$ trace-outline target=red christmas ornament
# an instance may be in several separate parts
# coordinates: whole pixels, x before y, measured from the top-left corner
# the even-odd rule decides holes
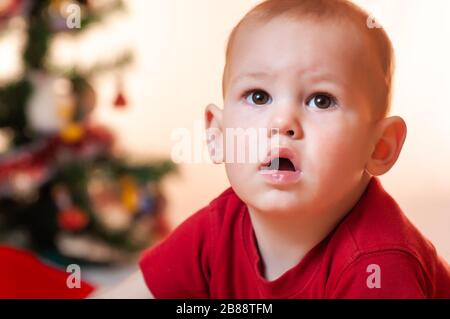
[[[117,82],[117,90],[118,92],[114,102],[114,106],[117,108],[124,108],[127,106],[127,102],[123,92],[123,82],[119,75]]]
[[[119,92],[114,102],[114,106],[117,108],[125,108],[127,106],[127,102],[122,92]]]
[[[87,225],[89,220],[85,212],[80,209],[75,207],[71,207],[60,212],[58,218],[58,222],[61,228],[68,231],[79,231],[84,229]]]

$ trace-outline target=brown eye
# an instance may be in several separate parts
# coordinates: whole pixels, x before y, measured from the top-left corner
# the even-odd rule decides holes
[[[334,99],[330,96],[326,94],[315,94],[309,99],[308,104],[309,107],[323,109],[327,109],[335,105]]]
[[[271,102],[271,98],[269,94],[266,92],[262,90],[254,90],[256,91],[252,91],[248,94],[247,95],[246,99],[249,103],[258,105],[262,105],[267,104]]]

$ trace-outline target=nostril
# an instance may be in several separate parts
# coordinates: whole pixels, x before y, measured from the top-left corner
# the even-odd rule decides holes
[[[273,128],[269,131],[271,131],[271,135],[275,135],[280,133],[280,130],[276,128]],[[292,137],[293,136],[295,135],[295,131],[291,129],[291,130],[284,131],[286,132],[284,133]]]

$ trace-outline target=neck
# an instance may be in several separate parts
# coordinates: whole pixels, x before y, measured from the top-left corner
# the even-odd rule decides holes
[[[330,208],[307,210],[299,212],[274,214],[270,212],[260,211],[252,207],[248,207],[258,247],[264,266],[265,271],[264,276],[269,280],[274,280],[301,261],[304,256],[315,246],[323,240],[336,226],[339,222],[348,212],[358,200],[366,188],[368,180],[362,183],[341,205],[337,205]]]

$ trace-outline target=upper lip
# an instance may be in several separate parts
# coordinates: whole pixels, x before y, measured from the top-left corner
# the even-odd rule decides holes
[[[273,159],[278,158],[286,158],[290,160],[294,166],[294,167],[296,171],[300,170],[300,165],[298,157],[296,153],[291,149],[287,147],[282,147],[278,148],[274,148],[270,150],[267,156],[261,164],[259,168],[260,169],[268,165],[272,162]]]

